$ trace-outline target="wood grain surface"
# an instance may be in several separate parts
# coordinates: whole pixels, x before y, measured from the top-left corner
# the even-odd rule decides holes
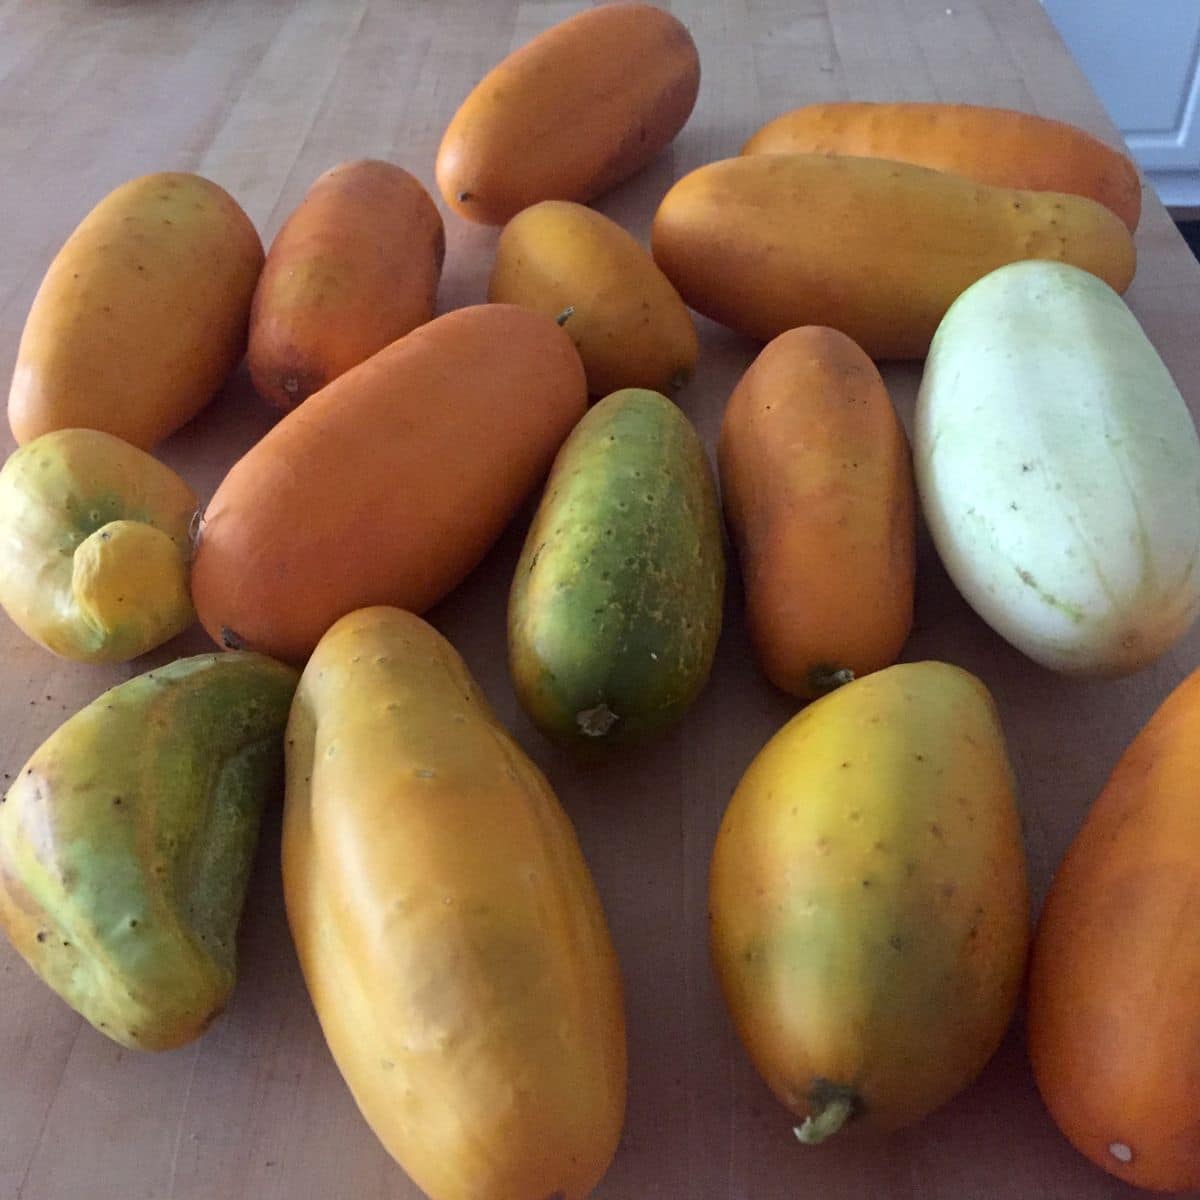
[[[706,866],[723,807],[750,758],[794,709],[758,675],[748,651],[736,574],[730,581],[724,634],[711,684],[681,727],[654,747],[584,768],[548,746],[519,712],[503,665],[506,589],[531,509],[527,507],[476,573],[430,616],[459,648],[503,718],[549,776],[576,825],[607,909],[626,981],[631,1060],[628,1116],[621,1148],[597,1195],[602,1200],[1110,1200],[1136,1194],[1087,1163],[1058,1135],[1036,1096],[1019,1021],[977,1084],[918,1127],[883,1140],[847,1133],[820,1149],[803,1148],[736,1042],[714,985],[706,949]],[[320,171],[355,155],[383,156],[410,169],[433,191],[433,159],[442,129],[471,86],[497,59],[583,4],[390,0],[0,0],[0,367],[8,378],[25,314],[53,253],[90,207],[115,185],[142,172],[188,168],[212,177],[237,196],[268,240]],[[240,981],[230,1010],[196,1045],[156,1057],[123,1051],[82,1022],[0,943],[0,1200],[412,1200],[419,1195],[362,1122],[323,1044],[289,941],[279,889],[277,809],[268,819],[242,928]],[[704,74],[697,109],[672,149],[597,206],[645,240],[658,198],[685,171],[735,152],[756,126],[788,107],[824,99],[934,99],[1006,105],[1070,120],[1115,143],[1117,136],[1035,0],[673,0],[699,45]],[[998,698],[1017,773],[1036,900],[1121,750],[1175,682],[1200,659],[1200,628],[1152,669],[1118,682],[1071,682],[1034,667],[994,635],[965,607],[922,538],[916,628],[904,657],[949,659],[981,675]],[[115,682],[208,644],[198,628],[147,658],[120,668],[84,667],[55,659],[0,622],[0,768],[10,777],[62,719]],[[1150,194],[1137,240],[1141,266],[1128,298],[1197,413],[1200,405],[1200,271],[1156,199]],[[241,370],[214,403],[159,452],[207,498],[226,469],[276,419],[253,394]],[[757,351],[751,342],[702,319],[699,375],[680,399],[711,447],[726,397]],[[438,310],[482,301],[497,233],[446,215],[449,245]],[[893,397],[909,422],[919,367],[887,367]]]

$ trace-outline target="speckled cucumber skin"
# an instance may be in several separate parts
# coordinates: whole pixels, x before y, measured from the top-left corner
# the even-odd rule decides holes
[[[235,939],[265,800],[283,780],[282,737],[298,674],[264,655],[240,653],[197,655],[138,676],[106,692],[59,727],[30,758],[0,805],[0,923],[13,945],[47,984],[100,1031],[129,1048],[161,1050],[179,1046],[198,1036],[221,1010],[235,982]]]
[[[1089,273],[1060,262],[1028,261],[1004,266],[976,282],[956,299],[938,329],[925,365],[914,414],[914,471],[925,519],[942,562],[963,597],[992,628],[1027,656],[1046,668],[1078,676],[1121,676],[1140,670],[1159,658],[1187,632],[1200,614],[1200,439],[1185,401],[1157,351],[1120,295]]]
[[[976,1077],[1002,1040],[1017,1002],[1030,933],[1027,873],[1012,771],[995,704],[981,680],[948,663],[897,664],[851,682],[804,708],[771,738],[747,768],[726,810],[714,845],[709,884],[710,943],[716,975],[739,1036],[758,1071],[783,1105],[813,1123],[800,1128],[801,1141],[820,1141],[849,1117],[886,1131],[911,1124],[950,1099]]]
[[[719,507],[711,467],[696,431],[678,407],[657,392],[626,388],[603,399],[582,420],[559,452],[521,555],[510,594],[508,629],[509,665],[518,698],[538,728],[555,739],[585,744],[638,741],[665,728],[683,715],[707,681],[721,628],[725,565]]]

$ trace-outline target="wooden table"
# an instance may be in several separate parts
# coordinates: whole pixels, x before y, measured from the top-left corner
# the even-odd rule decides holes
[[[976,1085],[918,1127],[885,1140],[847,1135],[820,1149],[804,1149],[737,1044],[713,983],[706,950],[706,867],[717,824],[732,788],[754,753],[794,708],[759,677],[749,655],[735,578],[713,681],[681,728],[648,751],[584,769],[546,746],[518,710],[504,668],[504,601],[528,509],[474,575],[431,618],[459,647],[500,713],[548,774],[575,822],[603,897],[626,978],[631,1087],[624,1141],[597,1195],[604,1200],[1082,1200],[1135,1194],[1087,1163],[1060,1137],[1037,1099],[1019,1023]],[[232,191],[269,239],[319,171],[355,155],[384,156],[413,170],[433,192],[433,158],[442,129],[467,90],[499,56],[582,4],[390,0],[161,0],[34,3],[0,0],[0,364],[7,379],[31,297],[56,248],[95,201],[125,178],[157,169],[196,169]],[[278,812],[268,819],[242,930],[241,977],[231,1009],[196,1045],[157,1057],[123,1051],[90,1028],[43,986],[6,944],[0,947],[0,1200],[408,1200],[419,1195],[362,1122],[323,1044],[287,934],[277,873]],[[675,0],[700,49],[704,78],[696,111],[670,152],[598,205],[644,238],[657,201],[677,176],[732,153],[761,121],[800,103],[836,98],[961,100],[1005,105],[1068,119],[1114,142],[1117,136],[1035,0]],[[1122,748],[1174,683],[1200,659],[1200,628],[1153,668],[1121,682],[1071,683],[1025,662],[966,609],[923,540],[916,626],[906,658],[947,658],[981,675],[995,692],[1012,746],[1036,899]],[[198,629],[134,665],[101,669],[54,660],[4,620],[0,627],[0,769],[10,775],[65,716],[120,679],[208,645]],[[1137,238],[1141,265],[1128,299],[1194,407],[1200,409],[1200,270],[1152,194]],[[209,408],[160,452],[207,498],[224,471],[272,422],[240,373]],[[757,347],[703,320],[700,375],[680,400],[711,446],[725,399]],[[496,234],[446,214],[449,246],[439,308],[482,301]],[[918,367],[886,369],[894,400],[910,420]]]

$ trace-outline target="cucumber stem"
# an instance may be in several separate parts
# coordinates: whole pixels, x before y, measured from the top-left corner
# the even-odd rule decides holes
[[[817,1109],[812,1116],[806,1117],[802,1124],[794,1129],[794,1133],[800,1142],[807,1145],[819,1144],[839,1131],[855,1110],[854,1096],[838,1095],[830,1099]]]
[[[816,667],[809,673],[809,684],[812,691],[818,696],[822,696],[838,688],[854,681],[855,677],[853,670],[848,668]]]

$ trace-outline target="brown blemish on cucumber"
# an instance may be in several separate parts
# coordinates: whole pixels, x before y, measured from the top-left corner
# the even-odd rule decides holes
[[[1079,624],[1084,618],[1084,613],[1079,607],[1062,601],[1041,587],[1028,569],[1013,566],[1022,583],[1035,591],[1042,600],[1053,608],[1061,612],[1074,622]]]
[[[618,721],[620,717],[610,709],[603,702],[592,708],[580,711],[576,716],[576,722],[581,731],[589,737],[604,737]]]

